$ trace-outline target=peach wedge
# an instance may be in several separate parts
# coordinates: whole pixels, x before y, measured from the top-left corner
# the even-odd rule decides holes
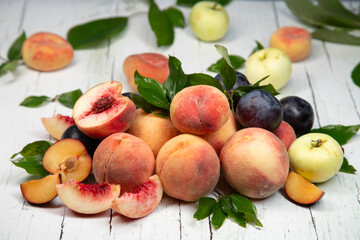
[[[45,118],[41,118],[42,123],[47,132],[53,137],[58,140],[60,140],[62,135],[68,127],[69,127],[75,124],[74,118],[60,114],[54,115],[56,116]]]
[[[314,203],[320,199],[324,194],[324,192],[313,184],[305,179],[300,175],[292,171],[290,171],[284,186],[286,194],[287,194],[289,198],[298,203],[303,204],[310,204]]]

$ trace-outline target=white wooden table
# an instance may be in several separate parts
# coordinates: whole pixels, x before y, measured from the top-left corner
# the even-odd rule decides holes
[[[77,50],[73,61],[69,66],[60,71],[45,73],[35,71],[21,65],[14,75],[0,78],[0,134],[0,239],[72,239],[285,239],[360,239],[360,175],[339,173],[329,181],[318,186],[327,193],[320,201],[308,207],[299,206],[288,201],[280,191],[267,199],[255,201],[263,228],[259,229],[249,225],[246,229],[227,219],[222,228],[216,231],[207,220],[197,221],[192,217],[197,208],[197,203],[185,203],[165,196],[157,209],[147,217],[136,220],[130,220],[111,211],[91,216],[77,214],[65,207],[58,198],[42,206],[30,205],[22,196],[18,185],[30,179],[28,173],[10,163],[10,156],[28,143],[38,140],[53,140],[41,125],[40,117],[49,117],[56,113],[71,115],[71,110],[57,103],[34,109],[19,106],[20,102],[29,95],[43,95],[52,96],[80,88],[83,92],[101,82],[111,80],[122,81],[125,92],[130,90],[122,70],[123,60],[132,53],[153,52],[176,56],[181,61],[185,73],[200,72],[212,74],[205,69],[220,58],[212,43],[201,42],[194,37],[189,26],[184,29],[176,28],[174,44],[170,47],[157,47],[155,37],[150,28],[147,18],[147,1],[131,1],[65,0],[61,1],[37,0],[0,0],[0,55],[5,57],[11,43],[24,29],[28,36],[38,31],[50,31],[64,36],[71,27],[95,19],[116,16],[126,16],[141,11],[131,17],[125,31],[97,49]],[[281,91],[280,98],[294,94],[310,102],[316,112],[314,127],[336,124],[351,125],[360,123],[360,88],[353,83],[350,76],[351,71],[360,60],[360,47],[336,44],[313,40],[313,47],[310,57],[304,61],[293,64],[293,72],[289,83]],[[267,46],[271,34],[279,27],[292,25],[310,28],[297,20],[282,1],[234,1],[227,7],[231,23],[226,37],[217,43],[226,46],[230,53],[248,57],[257,40]],[[360,133],[345,145],[346,157],[353,166],[360,171]],[[161,9],[173,5],[175,1],[156,1]],[[346,6],[358,10],[360,2],[350,1]],[[182,11],[188,20],[190,9],[182,7]]]

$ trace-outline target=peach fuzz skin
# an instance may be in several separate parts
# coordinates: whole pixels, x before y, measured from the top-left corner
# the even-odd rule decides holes
[[[269,131],[259,128],[245,128],[235,133],[225,144],[220,154],[221,167],[225,178],[229,185],[237,191],[247,197],[260,199],[268,197],[280,189],[285,184],[289,169],[289,158],[285,147],[278,137]]]
[[[139,74],[145,77],[151,78],[163,84],[168,77],[169,73],[168,58],[160,54],[156,53],[143,53],[141,54],[137,54],[131,55],[126,58],[123,63],[123,71],[125,75],[127,80],[134,91],[137,92],[137,87],[134,81],[134,74],[136,70],[140,73]]]
[[[29,67],[39,71],[52,71],[60,69],[68,65],[72,61],[74,54],[73,48],[69,42],[60,36],[56,34],[47,32],[40,32],[32,35],[24,41],[22,48],[22,56],[25,63]]]
[[[270,40],[270,47],[278,48],[284,51],[289,57],[292,62],[296,62],[304,59],[309,56],[312,47],[311,42],[312,38],[310,32],[305,29],[292,26],[284,27],[280,28],[273,33]]]
[[[282,121],[279,127],[272,132],[283,142],[283,143],[287,150],[288,150],[291,145],[296,139],[296,135],[291,125],[284,121]]]
[[[121,193],[128,192],[144,183],[149,177],[153,175],[155,168],[155,158],[149,146],[144,141],[139,138],[126,133],[116,133],[107,137],[100,143],[95,152],[93,158],[93,172],[96,180],[100,183],[107,182],[111,184],[119,184],[121,187]]]
[[[155,157],[156,157],[160,149],[167,141],[176,136],[180,134],[180,133],[173,125],[169,117],[165,118],[157,116],[153,113],[149,113],[149,114],[145,112],[141,109],[137,109],[135,118],[127,132],[142,139],[147,143],[153,152]]]
[[[198,135],[202,135],[207,133],[214,132],[221,128],[229,118],[231,112],[228,101],[224,94],[221,91],[214,87],[206,85],[198,85],[185,88],[176,94],[171,103],[170,108],[170,118],[174,125],[180,132]]]
[[[220,171],[220,164],[219,159],[215,151],[210,144],[200,137],[189,134],[181,134],[168,141],[160,150],[156,159],[156,173],[159,177],[163,185],[164,192],[169,196],[180,200],[192,202],[197,200],[214,189],[219,179]]]

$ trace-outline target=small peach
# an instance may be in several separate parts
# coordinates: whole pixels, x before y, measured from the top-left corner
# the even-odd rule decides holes
[[[298,27],[293,26],[284,27],[280,28],[273,33],[270,40],[270,47],[278,48],[284,51],[289,57],[292,62],[300,61],[306,58],[310,54],[311,50],[311,41],[312,37],[308,30]]]
[[[72,61],[74,53],[73,48],[69,42],[60,36],[56,34],[48,32],[40,32],[32,35],[24,41],[22,48],[22,56],[24,61],[26,65],[36,70],[43,71],[52,71],[60,69],[68,65]]]
[[[272,132],[283,142],[283,143],[287,150],[288,150],[290,146],[296,139],[296,135],[294,130],[291,126],[291,125],[284,121],[282,121],[279,127]]]

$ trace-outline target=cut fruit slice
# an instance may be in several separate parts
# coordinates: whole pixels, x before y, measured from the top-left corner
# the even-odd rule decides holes
[[[88,185],[71,180],[70,182],[56,185],[56,189],[59,197],[67,207],[71,209],[76,212],[84,214],[94,214],[102,212],[108,210],[111,206],[112,201],[118,197],[120,193],[120,185],[114,185],[106,183],[102,184]]]
[[[133,191],[124,193],[122,196],[113,201],[111,208],[115,211],[121,214],[130,218],[140,218],[145,216],[151,213],[159,204],[162,198],[163,192],[163,188],[159,178],[157,175],[153,175],[144,183],[140,186],[134,189]]]
[[[60,140],[62,135],[68,127],[69,127],[75,124],[74,118],[60,114],[58,114],[54,116],[49,118],[41,118],[42,123],[47,132],[53,137],[58,140]]]
[[[24,198],[28,201],[35,204],[41,204],[46,203],[50,201],[57,196],[56,185],[56,184],[60,184],[60,181],[59,174],[55,174],[53,175],[49,175],[41,179],[33,180],[20,184],[21,191]]]
[[[303,204],[310,204],[314,203],[320,199],[324,194],[324,192],[313,184],[305,179],[300,175],[292,171],[290,171],[284,186],[286,194],[290,197],[289,198],[298,203]]]
[[[92,158],[88,153],[85,147],[79,140],[75,139],[62,139],[53,144],[48,148],[43,157],[43,165],[45,169],[49,172],[54,174],[59,172],[61,175],[61,180],[63,183],[68,182],[72,179],[79,182],[84,180],[90,173],[92,165]]]

